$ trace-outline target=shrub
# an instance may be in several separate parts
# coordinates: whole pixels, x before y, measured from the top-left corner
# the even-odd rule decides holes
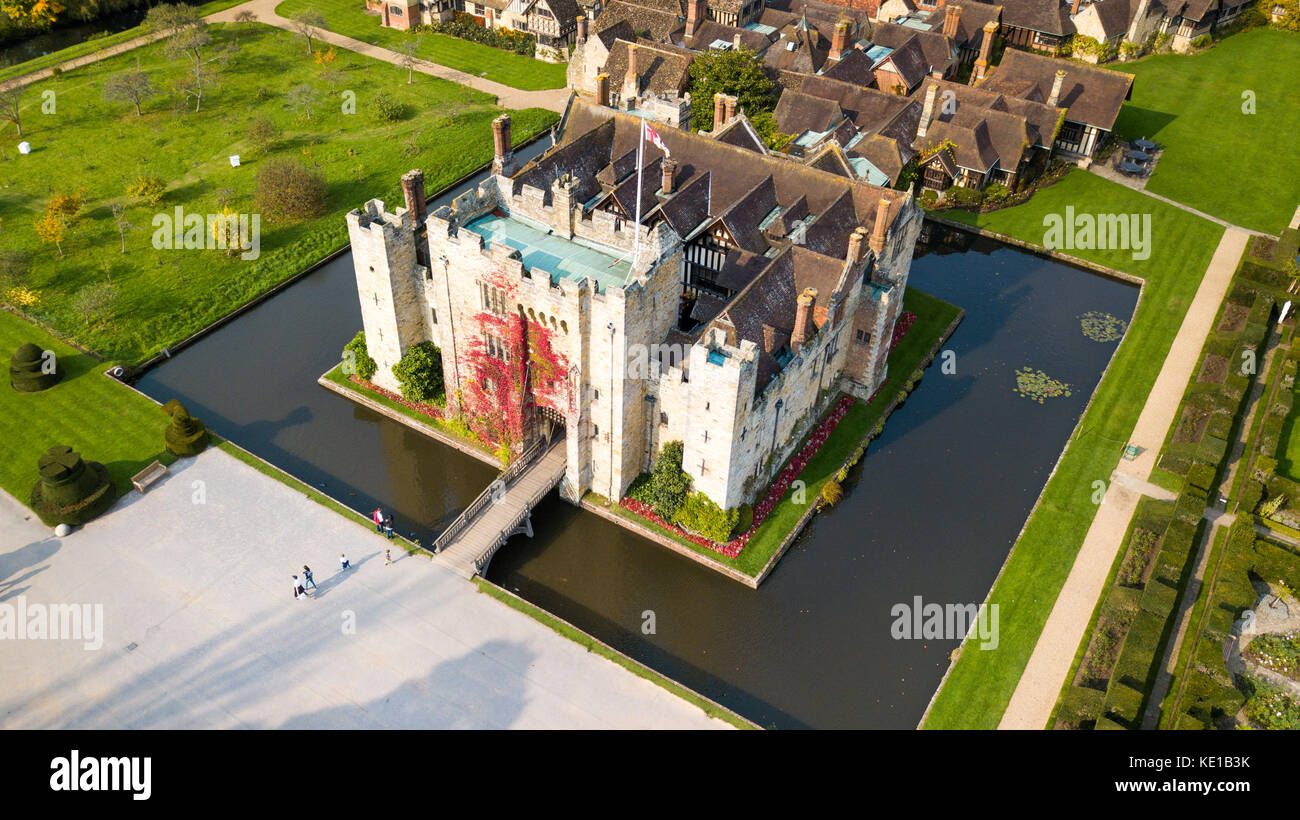
[[[78,453],[66,446],[53,446],[38,461],[39,479],[31,491],[29,506],[48,527],[63,523],[74,525],[84,524],[108,509],[116,498],[116,491],[106,468],[101,463],[84,461]]]
[[[701,492],[694,492],[685,497],[676,514],[675,522],[687,530],[719,543],[727,542],[739,521],[739,510],[725,511]]]
[[[1207,499],[1204,494],[1198,493],[1194,490],[1188,490],[1179,495],[1175,507],[1175,517],[1192,524],[1200,521],[1204,514]]]
[[[323,176],[298,162],[286,159],[272,159],[262,166],[256,177],[256,199],[259,209],[271,219],[283,221],[301,221],[317,216],[325,210],[327,203],[327,184]]]
[[[920,199],[921,206],[928,209],[933,209],[937,203],[938,195],[933,189],[927,189],[922,192]]]
[[[264,117],[258,117],[249,122],[246,132],[247,139],[255,146],[264,152],[268,151],[270,147],[281,135],[281,129],[271,119]]]
[[[828,506],[833,507],[841,501],[844,495],[842,487],[838,481],[832,479],[827,481],[822,487],[820,492],[820,496],[823,502]]]
[[[1012,193],[1006,186],[1001,183],[994,182],[984,188],[983,192],[986,201],[993,203],[1000,203],[1006,200]]]
[[[403,120],[410,116],[410,107],[394,99],[386,93],[380,93],[374,100],[375,118],[381,122],[391,123]]]
[[[978,190],[955,185],[944,191],[945,201],[957,207],[974,207],[980,205],[984,200],[984,193]]]
[[[689,491],[691,480],[682,468],[682,461],[684,446],[680,440],[666,442],[655,459],[649,474],[635,481],[629,489],[629,497],[651,506],[659,517],[667,521],[674,520]]]
[[[369,356],[364,331],[359,331],[353,339],[345,346],[342,356],[344,364],[344,374],[349,375],[354,374],[366,381],[371,380],[377,369],[377,363]]]
[[[410,347],[397,364],[393,366],[392,371],[399,384],[403,397],[411,401],[426,403],[445,395],[440,350],[430,342],[426,341]]]
[[[181,457],[195,456],[206,448],[209,442],[208,433],[203,422],[190,416],[186,408],[174,399],[163,405],[162,410],[171,417],[172,421],[166,428],[164,433],[165,447],[168,452]]]
[[[1210,34],[1204,34],[1195,38],[1191,42],[1191,47],[1199,49],[1204,48],[1210,45],[1212,39]]]
[[[1254,511],[1262,499],[1264,494],[1264,487],[1262,483],[1256,480],[1252,479],[1247,481],[1241,492],[1239,499],[1239,512],[1250,513]]]
[[[434,32],[448,35],[531,57],[535,53],[536,41],[533,35],[512,31],[508,29],[484,27],[472,15],[457,12],[452,20],[443,23],[416,26],[413,30],[418,33]]]
[[[166,183],[162,178],[150,176],[140,176],[127,186],[126,191],[128,195],[138,199],[147,205],[156,205],[162,198],[166,190]]]
[[[1192,464],[1187,473],[1187,485],[1208,494],[1214,483],[1216,469],[1211,465],[1197,462]]]
[[[15,352],[11,358],[10,372],[11,384],[14,390],[25,393],[38,392],[48,389],[58,382],[62,376],[57,367],[57,359],[51,359],[51,366],[46,366],[45,354],[36,344],[24,343]]]

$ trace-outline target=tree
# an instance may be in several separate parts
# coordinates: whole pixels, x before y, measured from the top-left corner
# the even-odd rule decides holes
[[[306,40],[308,54],[313,53],[313,39],[319,37],[321,29],[326,29],[326,21],[317,11],[305,10],[294,14],[290,19],[293,30],[302,35]]]
[[[140,71],[132,71],[114,75],[107,79],[103,86],[103,94],[106,100],[115,101],[130,101],[134,106],[138,117],[142,115],[141,106],[142,101],[156,93],[151,79],[148,74]]]
[[[119,232],[121,241],[121,253],[126,254],[126,235],[127,231],[135,227],[126,219],[126,210],[124,205],[120,203],[111,203],[110,209],[116,226]]]
[[[56,19],[58,14],[65,10],[63,5],[54,0],[0,0],[0,11],[10,20],[33,29],[41,29],[48,28]]]
[[[658,516],[669,522],[674,520],[690,489],[691,480],[682,468],[684,446],[681,441],[670,441],[665,444],[654,461],[649,478],[644,487],[636,494],[639,499],[650,505]]]
[[[150,9],[146,15],[143,25],[148,32],[170,38],[188,28],[202,26],[203,22],[201,16],[195,7],[181,4],[158,5]]]
[[[336,62],[337,58],[337,53],[332,46],[327,50],[318,50],[314,51],[314,62],[321,67],[323,72],[327,72],[332,64]]]
[[[74,298],[74,307],[82,316],[88,326],[92,316],[109,313],[116,301],[117,295],[116,287],[108,283],[95,283],[82,288]]]
[[[418,60],[416,54],[418,46],[418,41],[413,37],[408,37],[401,42],[397,49],[398,55],[398,64],[402,67],[408,69],[408,84],[413,83],[413,76],[414,68]]]
[[[38,235],[43,242],[55,244],[61,258],[63,255],[61,244],[66,234],[66,224],[55,214],[47,211],[35,222],[35,228]]]
[[[392,367],[392,371],[399,384],[403,397],[411,401],[423,403],[438,399],[444,394],[444,384],[440,351],[432,342],[425,341],[410,347],[398,362]]]
[[[713,100],[716,92],[738,97],[738,110],[742,109],[750,119],[776,108],[776,86],[766,73],[761,59],[751,51],[741,48],[722,51],[711,50],[697,54],[690,67],[691,86],[690,91],[693,102],[691,126],[695,131],[710,130],[714,127],[713,116]]]
[[[126,190],[127,194],[140,200],[149,205],[156,205],[166,192],[166,183],[162,178],[141,176],[128,185]]]
[[[320,92],[314,87],[308,84],[301,84],[291,88],[288,93],[288,107],[308,120],[312,120],[312,111],[319,100]]]
[[[268,151],[270,147],[281,135],[281,130],[271,119],[264,117],[259,117],[250,121],[246,132],[247,140],[264,152]]]
[[[47,213],[52,214],[61,220],[65,227],[69,225],[79,212],[84,204],[84,192],[80,191],[70,194],[54,193],[46,209]]]
[[[260,211],[270,218],[285,221],[297,221],[311,218],[323,212],[327,204],[327,185],[324,177],[299,162],[288,159],[276,159],[263,164],[258,172],[256,180],[256,201]]]
[[[233,43],[214,52],[208,50],[211,40],[204,20],[191,10],[173,17],[169,16],[158,24],[168,37],[163,51],[171,59],[185,59],[189,61],[188,79],[180,88],[186,96],[195,99],[195,113],[200,111],[204,95],[214,81],[213,74],[226,64],[239,46]]]
[[[14,124],[17,130],[17,136],[21,138],[23,134],[21,120],[21,109],[22,99],[25,88],[21,86],[14,86],[0,90],[0,118]]]

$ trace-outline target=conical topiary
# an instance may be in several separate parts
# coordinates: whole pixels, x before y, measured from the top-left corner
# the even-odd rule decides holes
[[[166,451],[178,456],[193,456],[203,451],[209,443],[207,430],[203,422],[190,416],[186,408],[174,399],[163,405],[163,411],[172,417],[172,421],[167,427],[164,434]]]
[[[106,468],[100,463],[83,461],[80,455],[67,446],[56,446],[49,449],[38,461],[40,478],[31,492],[30,506],[45,524],[51,526],[61,523],[75,525],[84,524],[107,510],[116,498],[116,491]]]
[[[11,357],[10,374],[12,387],[17,391],[26,393],[43,391],[51,387],[59,381],[62,375],[57,368],[57,360],[51,360],[52,368],[47,368],[43,349],[29,342],[20,346]],[[46,372],[50,369],[54,372]]]

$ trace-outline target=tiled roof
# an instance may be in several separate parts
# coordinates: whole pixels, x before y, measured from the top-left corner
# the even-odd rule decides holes
[[[781,94],[773,114],[774,120],[779,131],[784,134],[798,135],[806,131],[825,132],[845,116],[836,101],[787,89]]]
[[[1058,103],[1068,109],[1067,118],[1072,121],[1094,126],[1108,131],[1112,129],[1121,107],[1132,87],[1133,75],[1008,49],[1001,62],[981,85],[981,89],[1044,103],[1049,98],[1057,70],[1064,69],[1066,73]]]
[[[640,93],[648,91],[656,94],[685,92],[689,85],[689,68],[694,56],[693,52],[675,47],[642,40],[638,42],[637,71]],[[610,76],[611,89],[620,89],[627,72],[629,43],[619,38],[611,47],[603,71]]]
[[[958,44],[963,44],[970,48],[978,48],[982,42],[983,35],[982,28],[987,22],[1000,20],[1003,6],[987,4],[983,2],[963,1],[959,3],[961,10],[958,20],[956,40]],[[933,26],[931,30],[942,33],[945,19],[947,6],[941,6],[930,12],[925,21]],[[954,0],[953,5],[958,5],[958,0]]]
[[[602,32],[616,24],[626,22],[638,37],[644,35],[656,42],[669,42],[677,31],[685,26],[680,18],[683,12],[671,10],[674,3],[657,6],[640,0],[633,2],[626,0],[611,0],[594,21],[594,31]]]
[[[1129,28],[1135,11],[1130,4],[1130,0],[1099,0],[1090,6],[1097,14],[1106,38],[1109,39],[1124,34]]]
[[[1002,11],[1002,23],[1008,26],[1061,36],[1074,33],[1074,27],[1068,16],[1069,6],[1053,0],[1001,0]]]
[[[885,22],[877,24],[871,38],[872,43],[892,48],[896,52],[904,48],[910,41],[914,41],[922,54],[926,74],[931,70],[945,71],[952,59],[951,43],[942,33],[931,31],[919,31],[908,27]]]
[[[757,31],[725,25],[715,21],[709,20],[698,26],[690,47],[697,50],[707,50],[713,42],[721,41],[733,45],[736,37],[740,36],[741,46],[750,51],[761,52],[769,46],[776,34],[768,35]],[[680,31],[681,44],[685,43],[685,28]]]
[[[709,218],[711,202],[710,172],[706,171],[696,175],[684,185],[677,185],[675,194],[659,205],[657,212],[679,236],[684,238],[688,236]]]
[[[733,121],[725,126],[719,133],[715,134],[713,138],[724,143],[760,153],[764,153],[768,150],[761,138],[753,128],[746,116],[737,116]]]
[[[875,78],[873,71],[873,62],[863,51],[856,49],[850,49],[837,61],[823,71],[823,76],[861,86],[874,86]]]

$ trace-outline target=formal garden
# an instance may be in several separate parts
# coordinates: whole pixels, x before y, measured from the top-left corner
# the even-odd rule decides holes
[[[413,43],[413,54],[421,59],[523,90],[560,89],[566,86],[566,64],[548,63],[510,50],[430,30],[412,34],[401,30],[382,27],[377,15],[366,12],[364,3],[357,0],[286,0],[276,7],[276,14],[292,20],[306,14],[314,15],[320,27],[341,35],[399,52]]]
[[[944,216],[1038,247],[1044,240],[1044,216],[1064,213],[1066,206],[1086,202],[1090,212],[1152,214],[1151,255],[1139,260],[1128,250],[1074,250],[1073,256],[1144,279],[1143,292],[1133,320],[992,589],[987,602],[1000,607],[1002,625],[998,652],[961,652],[934,699],[924,724],[926,728],[995,728],[1015,688],[1095,514],[1096,506],[1090,502],[1094,481],[1108,477],[1115,468],[1223,232],[1222,227],[1097,176],[1075,171],[1022,205],[985,214],[950,211]]]
[[[18,96],[18,122],[4,125],[6,146],[0,148],[0,279],[4,303],[114,362],[134,365],[200,330],[347,244],[344,213],[373,196],[400,203],[399,176],[410,167],[424,167],[429,191],[436,191],[477,169],[491,159],[490,122],[500,111],[488,95],[422,74],[408,84],[400,68],[347,52],[307,48],[303,36],[252,22],[206,26],[30,85]],[[550,110],[513,111],[515,136],[522,142],[556,121]],[[243,217],[246,232],[207,236],[215,215]],[[255,250],[227,241],[238,238],[257,238]],[[15,151],[18,126],[31,153]],[[375,83],[377,76],[392,76],[392,83]]]

